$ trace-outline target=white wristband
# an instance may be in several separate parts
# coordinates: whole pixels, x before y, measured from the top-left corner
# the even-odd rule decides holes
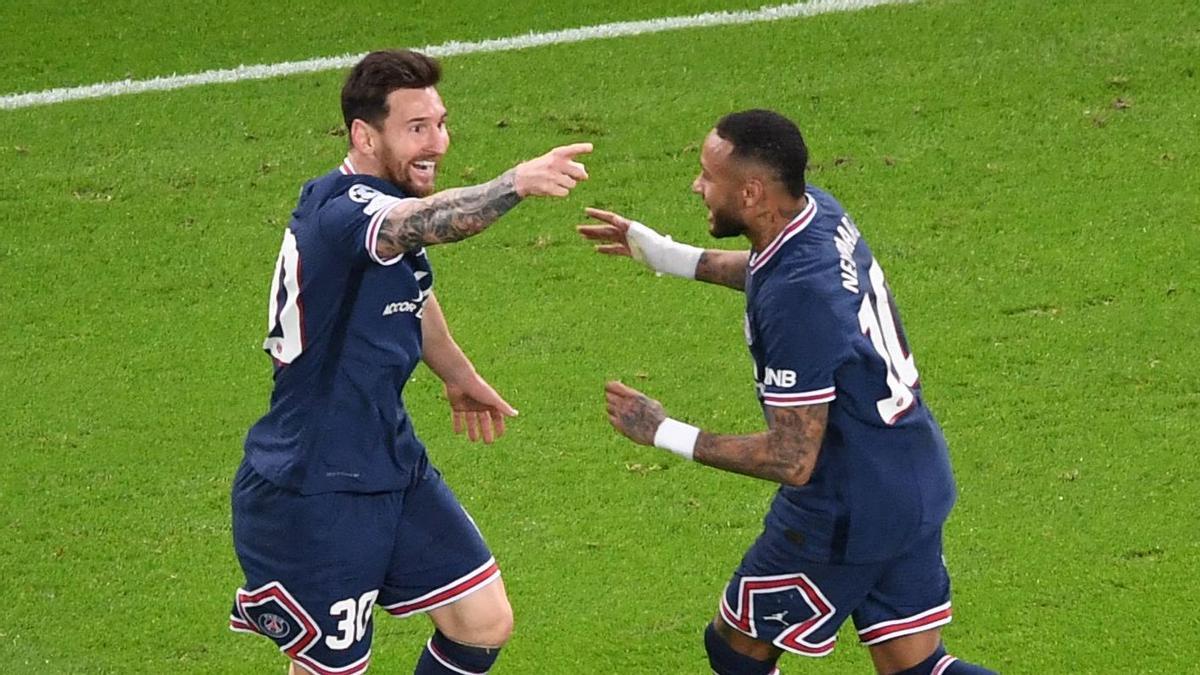
[[[693,460],[694,448],[701,429],[671,418],[666,418],[660,424],[656,431],[654,438],[654,445],[659,448],[668,450],[687,460]]]
[[[626,237],[632,256],[660,274],[668,274],[694,280],[697,266],[704,249],[676,242],[639,222],[633,221],[630,225]]]

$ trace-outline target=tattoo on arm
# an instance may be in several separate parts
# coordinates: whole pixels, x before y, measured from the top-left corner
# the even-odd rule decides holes
[[[707,249],[702,254],[697,264],[695,276],[697,280],[724,286],[738,290],[744,290],[746,270],[748,263],[749,253],[745,251],[728,251]]]
[[[475,186],[447,190],[413,202],[410,208],[406,202],[394,208],[381,226],[376,243],[377,253],[384,258],[390,258],[423,246],[457,241],[478,234],[519,203],[521,199],[515,189],[515,172],[511,170],[491,181]]]
[[[631,439],[649,445],[653,444],[656,431],[667,415],[661,404],[640,393],[637,398],[638,405],[628,407],[620,413],[621,428]]]
[[[828,404],[785,408],[768,408],[770,425],[768,432],[745,436],[715,435],[703,432],[698,437],[694,455],[696,461],[717,468],[779,483],[798,486],[807,483],[814,469],[824,435],[828,414]]]

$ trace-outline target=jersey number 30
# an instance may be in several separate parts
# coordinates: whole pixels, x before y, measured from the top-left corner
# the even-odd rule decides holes
[[[294,361],[303,350],[302,315],[302,305],[300,301],[300,258],[295,235],[287,228],[276,264],[270,293],[268,325],[268,336],[262,346],[277,362],[288,364]],[[285,295],[280,303],[281,287]]]
[[[889,425],[893,424],[914,405],[915,399],[913,389],[919,378],[912,355],[906,352],[904,342],[899,333],[896,316],[892,309],[890,297],[883,272],[876,260],[872,259],[869,274],[874,297],[878,305],[873,304],[871,294],[865,294],[858,315],[861,330],[870,340],[874,348],[884,362],[887,375],[886,380],[891,395],[876,402],[877,409],[883,421]]]

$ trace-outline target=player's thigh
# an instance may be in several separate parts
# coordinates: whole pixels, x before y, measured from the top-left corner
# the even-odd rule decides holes
[[[273,640],[290,659],[313,671],[367,667],[372,635],[371,612],[390,560],[399,499],[390,494],[364,495],[348,493],[330,493],[306,496],[277,488],[251,471],[239,471],[233,494],[233,530],[235,549],[246,578],[245,586],[237,590],[230,626],[236,630],[261,634]]]
[[[831,565],[800,558],[800,547],[786,529],[768,525],[747,553],[722,594],[719,616],[727,626],[749,638],[795,654],[816,657],[828,655],[834,649],[838,629],[870,591],[879,571],[878,565]],[[754,657],[749,651],[738,650]]]
[[[480,532],[437,471],[431,467],[406,493],[396,539],[397,543],[380,597],[380,606],[398,618],[428,611],[446,636],[461,642],[486,646],[502,645],[511,630],[512,614],[497,565]]]
[[[906,552],[887,563],[874,587],[854,613],[854,621],[861,642],[869,647],[877,667],[882,672],[892,672],[903,669],[920,662],[935,650],[940,640],[940,627],[951,620],[950,581],[942,556],[941,533],[940,529],[921,535]]]

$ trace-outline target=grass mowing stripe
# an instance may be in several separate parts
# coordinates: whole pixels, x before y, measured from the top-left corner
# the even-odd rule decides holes
[[[541,46],[638,35],[691,28],[757,23],[813,16],[833,12],[860,10],[880,5],[909,3],[917,0],[812,0],[808,2],[765,7],[755,11],[718,12],[636,21],[629,21],[471,42],[452,41],[421,48],[423,52],[436,57],[526,49]],[[14,109],[72,101],[155,91],[166,91],[189,87],[325,71],[350,67],[365,55],[360,53],[272,64],[241,65],[235,68],[211,70],[193,74],[153,78],[146,80],[128,80],[10,95],[0,97],[0,109]]]

